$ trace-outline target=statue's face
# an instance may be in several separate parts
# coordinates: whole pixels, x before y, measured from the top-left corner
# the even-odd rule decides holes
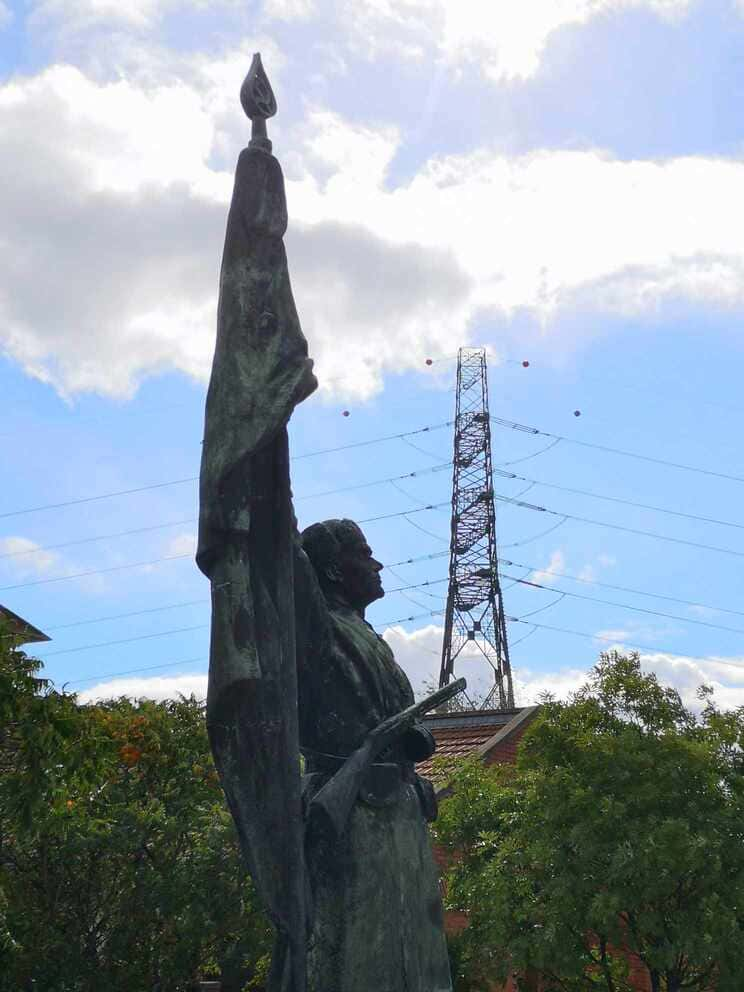
[[[380,573],[383,567],[381,563],[372,557],[372,552],[363,533],[358,528],[343,541],[339,564],[340,576],[345,598],[354,608],[363,609],[376,600],[384,596]]]

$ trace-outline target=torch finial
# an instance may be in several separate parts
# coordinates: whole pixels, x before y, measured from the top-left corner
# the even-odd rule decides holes
[[[277,112],[277,104],[269,81],[261,61],[260,53],[255,53],[249,70],[240,90],[240,98],[242,106],[246,114],[252,122],[252,136],[248,147],[255,148],[271,153],[272,143],[267,137],[266,120]]]

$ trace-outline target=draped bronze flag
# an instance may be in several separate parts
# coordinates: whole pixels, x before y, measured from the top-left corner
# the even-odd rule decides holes
[[[266,138],[240,153],[221,268],[216,348],[207,400],[201,471],[198,565],[212,583],[212,615],[207,720],[212,749],[247,864],[278,932],[269,988],[283,992],[305,992],[306,907],[301,809],[293,587],[293,542],[296,531],[291,504],[286,425],[294,407],[314,390],[316,383],[293,300],[283,240],[288,220],[282,173]]]

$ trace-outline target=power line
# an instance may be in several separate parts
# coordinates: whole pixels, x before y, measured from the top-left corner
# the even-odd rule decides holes
[[[198,477],[188,477],[186,478],[151,484],[139,487],[86,497],[82,497],[62,502],[42,505],[11,511],[0,512],[0,519],[32,513],[78,505],[120,496],[124,496],[197,481]]]
[[[196,523],[198,518],[188,518],[177,521],[169,522],[117,532],[76,539],[51,545],[46,545],[3,553],[0,553],[0,559],[27,555],[85,544],[164,529]],[[296,500],[303,500],[371,487],[388,483],[395,485],[397,481],[434,473],[451,468],[451,461],[440,465],[414,471],[398,476],[374,480],[367,482],[297,497]],[[420,504],[425,507],[429,504]]]
[[[405,521],[422,533],[449,546],[450,541],[446,539],[422,526],[415,521],[409,519],[408,515],[404,515]],[[449,502],[443,505],[449,505]]]
[[[0,587],[0,591],[6,591],[58,582],[141,567],[146,567],[169,561],[188,559],[193,559],[193,554],[189,553],[162,557],[155,559],[98,569],[60,576],[37,580]]]
[[[492,416],[490,422],[504,428],[555,439],[556,443],[561,441],[589,448],[636,459],[677,469],[696,473],[740,483],[744,483],[744,477],[676,462],[622,449],[569,437]]]
[[[393,568],[439,558],[448,556],[450,552],[445,550],[424,555],[395,562],[385,567]]]
[[[173,609],[209,604],[210,600],[207,598],[196,600],[192,600],[118,614],[95,618],[74,621],[45,628],[50,631],[54,631],[132,617],[167,611]],[[404,560],[385,567],[393,573],[395,567],[423,562],[445,556],[448,552],[438,552]],[[165,560],[173,560],[169,559],[158,559],[157,562],[139,563],[120,567],[127,568],[136,567],[140,565],[152,564]],[[14,634],[2,635],[13,639]],[[176,558],[191,557],[190,555],[176,557]],[[389,592],[402,591],[398,590],[389,590]],[[524,567],[529,571],[531,570],[525,566],[515,566]]]
[[[448,461],[438,465],[413,471],[405,474],[337,488],[295,497],[295,501],[302,501],[314,498],[318,498],[380,485],[387,483],[392,484],[402,480],[440,472],[451,468],[452,462]]]
[[[739,664],[718,658],[709,658],[681,654],[669,649],[631,643],[622,639],[539,623],[525,618],[508,616],[507,621],[532,627],[531,631],[511,645],[515,646],[539,629],[563,633],[591,640],[597,640],[615,644],[621,642],[628,647],[654,653],[663,653],[678,657],[688,658],[694,661],[711,662],[740,670],[744,668],[744,664]],[[67,685],[73,685],[100,679],[113,679],[121,676],[206,661],[202,656],[164,664],[92,676],[64,683]],[[383,621],[378,624],[380,628],[443,615],[444,610],[434,610],[420,614]]]
[[[569,573],[556,571],[551,568],[546,569],[506,560],[502,562],[507,566],[523,568],[531,572],[540,572],[558,577],[585,584],[593,585],[618,591],[649,597],[702,609],[706,609],[738,616],[744,616],[744,611],[739,611],[694,601],[687,600],[656,593],[604,582],[597,580],[592,580],[573,575]]]
[[[200,657],[157,665],[86,677],[64,683],[66,685],[73,685],[98,679],[110,679],[131,674],[135,674],[188,664],[208,661],[204,658]],[[380,622],[378,626],[383,627],[433,616],[441,615],[444,610],[434,610],[420,615]],[[415,562],[425,560],[439,555],[431,555],[407,560],[396,564],[411,564]],[[412,588],[416,586],[410,586],[391,591],[401,591],[408,588]],[[157,609],[166,609],[170,607],[165,607]],[[85,647],[94,647],[98,645],[93,645]],[[186,604],[174,604],[178,605],[188,605]],[[421,583],[425,585],[430,583]]]
[[[64,654],[74,653],[103,647],[107,647],[167,636],[174,634],[194,631],[209,628],[209,624],[198,625],[172,629],[143,635],[139,635],[126,638],[73,647],[50,652],[41,656],[41,660],[45,661],[49,658]]]
[[[66,501],[10,511],[0,512],[0,519],[36,512],[67,507],[120,496],[124,496],[166,487],[198,481],[198,475],[181,479],[171,480],[123,490],[110,492]],[[381,436],[334,447],[300,454],[293,456],[292,461],[348,450],[425,433],[451,426],[452,422],[447,421],[400,433]]]
[[[41,546],[8,552],[0,553],[0,559],[9,558],[65,548],[78,545],[145,533],[195,523],[197,518],[187,518],[182,520],[153,525],[107,534],[76,539],[51,545]]]
[[[165,556],[147,561],[132,563],[54,577],[9,585],[0,587],[0,591],[5,591],[19,589],[96,575],[159,564],[163,562],[188,558],[193,559],[193,553]],[[403,511],[362,519],[357,523],[369,523],[399,517],[405,517],[412,514],[440,508],[449,503],[439,503]]]
[[[547,452],[556,446],[560,442],[561,438],[556,438],[547,445],[537,451],[522,457],[505,461],[493,463],[496,465],[508,466],[520,463],[529,460]]]
[[[565,596],[570,594],[569,593],[557,590],[553,590],[559,592],[559,594],[557,598],[551,602],[542,606],[523,615],[523,619],[533,616],[548,609],[562,601]],[[515,580],[518,582],[523,582],[523,580]],[[511,579],[513,576],[505,576]]]
[[[82,626],[145,615],[181,608],[206,605],[210,603],[210,599],[204,598],[198,600],[194,600],[171,604],[107,616],[70,622],[63,624],[45,627],[48,632],[54,632],[75,627]],[[13,639],[18,636],[14,633],[7,633],[0,636]]]
[[[291,461],[295,461],[311,457],[367,446],[392,440],[404,439],[408,437],[452,426],[453,421],[447,421],[432,425],[428,425],[418,429],[378,437],[361,441],[353,442],[338,446],[292,456]]]
[[[547,574],[573,581],[637,595],[655,598],[697,608],[706,609],[738,616],[744,616],[744,612],[700,602],[687,600],[656,593],[579,577],[571,574],[550,569]],[[82,626],[162,612],[174,609],[205,605],[211,601],[207,598],[202,598],[117,614],[65,623],[47,628],[50,632]],[[573,598],[581,598],[589,601],[658,615],[669,619],[682,620],[732,632],[744,632],[742,629],[707,623],[693,619],[599,599],[594,597],[583,597],[573,593],[562,591]],[[384,567],[399,580],[402,578],[395,573],[394,568],[404,564],[409,564],[445,556],[446,552],[413,558]],[[554,587],[526,580],[524,576],[518,578],[504,573],[501,578],[508,578],[512,584],[523,584],[558,592]],[[389,589],[387,593],[400,592],[414,588],[424,588],[429,585],[438,584],[443,580],[430,580],[425,582]],[[525,569],[526,573],[544,571],[536,566],[504,560],[503,565]],[[15,635],[4,635],[10,637]]]
[[[740,551],[674,537],[634,528],[561,512],[552,509],[518,500],[498,494],[494,494],[495,499],[533,511],[542,512],[569,520],[580,522],[664,541],[725,554],[737,557],[744,557],[744,551]]]
[[[562,519],[545,530],[538,533],[527,538],[501,545],[502,549],[506,549],[515,547],[519,547],[532,542],[548,535],[556,530],[564,524],[568,518],[566,515],[561,515]],[[514,503],[519,503],[515,499]]]
[[[517,617],[507,617],[507,621],[515,623],[522,623],[553,632],[558,632],[614,644],[620,643],[627,647],[647,652],[668,654],[672,656],[707,663],[711,662],[740,670],[744,669],[744,663],[738,663],[726,661],[717,657],[708,657],[688,655],[664,648],[638,644],[626,641],[622,638],[612,637],[543,624]]]
[[[744,524],[676,510],[670,508],[647,504],[640,502],[581,489],[564,486],[542,480],[532,479],[513,473],[501,471],[494,469],[494,473],[511,480],[527,482],[531,484],[569,493],[575,495],[581,495],[612,502],[701,522],[711,523],[723,526],[744,530]]]
[[[81,645],[49,652],[42,655],[42,660],[46,661],[48,658],[60,655],[135,642],[181,633],[199,630],[209,627],[209,623],[177,628],[141,635],[136,635],[131,637],[84,645]],[[436,580],[427,580],[422,582],[389,589],[386,594],[398,593],[413,589],[417,589],[447,582],[447,578]]]
[[[64,686],[80,684],[84,682],[93,681],[97,679],[109,679],[127,675],[190,664],[197,663],[205,663],[208,659],[202,657],[197,658],[185,659],[179,661],[118,672],[91,676],[85,678],[64,682]],[[196,674],[204,674],[202,673],[193,673]]]
[[[712,622],[666,613],[662,611],[609,601],[564,590],[560,590],[548,585],[534,582],[524,579],[518,579],[505,573],[505,577],[515,580],[519,584],[547,591],[556,592],[566,596],[588,602],[639,612],[648,615],[684,622],[733,633],[744,633],[744,628],[733,628]],[[555,602],[548,605],[555,605]]]
[[[590,491],[561,485],[542,480],[533,479],[494,468],[494,473],[506,479],[528,483],[527,487],[509,499],[514,503],[531,488],[536,485],[575,495],[580,495],[692,520],[744,530],[744,524],[681,511]],[[15,551],[0,553],[0,559],[21,556],[144,533],[195,523],[197,518],[186,518],[181,520],[132,529]],[[453,462],[449,461],[442,464],[392,477],[388,477],[296,497],[297,502],[385,484],[390,484],[398,491],[426,509],[432,504],[424,504],[398,485],[399,481],[440,472],[451,468]],[[534,537],[508,544],[502,547],[516,547],[546,535],[549,531]],[[408,521],[425,533],[439,540],[446,540],[412,522]]]
[[[435,610],[420,614],[391,620],[382,621],[378,623],[378,627],[388,627],[393,625],[436,616],[442,616],[445,612],[444,608],[439,610]]]
[[[425,505],[422,507],[380,515],[374,517],[366,518],[357,521],[359,524],[379,521],[399,517],[404,517],[416,513],[427,512],[425,511],[440,509],[445,506],[450,506],[449,501]]]

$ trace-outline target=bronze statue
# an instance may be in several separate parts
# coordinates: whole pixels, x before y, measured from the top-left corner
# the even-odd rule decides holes
[[[449,992],[451,986],[437,876],[425,824],[436,814],[432,785],[416,776],[414,763],[432,755],[435,742],[416,718],[463,687],[457,682],[415,707],[411,686],[386,643],[364,619],[366,606],[382,596],[381,569],[359,527],[349,520],[329,520],[298,532],[292,508],[286,426],[292,410],[317,387],[293,300],[283,242],[287,219],[283,177],[266,132],[266,121],[277,109],[270,85],[257,54],[241,91],[241,103],[253,122],[253,138],[239,157],[221,270],[216,349],[207,401],[201,475],[198,565],[211,580],[213,605],[207,719],[212,750],[248,866],[278,932],[269,983],[271,992]]]

